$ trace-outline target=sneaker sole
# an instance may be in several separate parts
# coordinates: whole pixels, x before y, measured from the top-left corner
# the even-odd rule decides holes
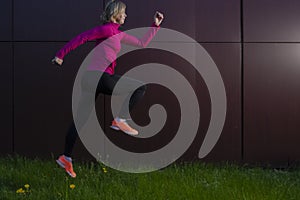
[[[65,168],[65,166],[61,161],[57,160],[56,161],[57,163],[60,167]]]
[[[109,127],[115,130],[118,130],[119,132],[119,130],[131,136],[135,136],[139,134],[133,134],[129,132],[121,130],[119,127],[115,126],[114,127],[113,125]]]
[[[112,126],[114,125],[111,126],[109,127],[115,130],[120,130],[120,128],[116,126]]]
[[[121,130],[118,126],[114,125],[112,125],[109,127],[115,130],[119,131],[119,130],[131,136],[135,136],[139,134],[134,134],[130,132]]]
[[[135,136],[139,134],[133,134],[129,132],[121,130],[123,132],[131,136]]]

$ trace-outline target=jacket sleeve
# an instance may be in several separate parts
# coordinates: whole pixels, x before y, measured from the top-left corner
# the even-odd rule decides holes
[[[102,30],[101,27],[96,27],[92,29],[91,29],[80,34],[71,40],[61,49],[56,53],[56,57],[63,59],[70,51],[75,49],[79,46],[87,42],[87,41],[91,41],[96,39],[100,39],[106,37],[108,37],[109,33],[108,33],[109,31]]]
[[[153,24],[142,38],[137,38],[134,36],[128,34],[124,32],[122,33],[123,35],[121,42],[125,44],[126,44],[134,46],[141,47],[143,48],[147,46],[156,34],[160,27]]]

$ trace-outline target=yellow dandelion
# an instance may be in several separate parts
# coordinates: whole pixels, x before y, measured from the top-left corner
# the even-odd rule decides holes
[[[75,187],[74,183],[73,185],[72,183],[70,186],[71,189],[74,189]]]
[[[15,192],[19,194],[25,193],[25,190],[23,188],[20,188]]]
[[[29,189],[30,185],[29,184],[25,184],[24,187],[27,189]]]
[[[103,167],[104,168],[102,168],[104,173],[107,173],[107,169]]]

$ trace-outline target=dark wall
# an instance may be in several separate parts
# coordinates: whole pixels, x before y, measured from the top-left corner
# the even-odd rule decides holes
[[[299,92],[300,86],[299,77],[300,73],[299,62],[299,57],[300,27],[297,23],[300,18],[300,14],[298,10],[300,7],[300,2],[295,0],[283,1],[276,0],[274,1],[265,0],[259,1],[249,1],[244,1],[244,49],[243,53],[244,63],[244,134],[243,142],[244,150],[244,160],[247,162],[259,162],[268,161],[278,165],[292,163],[300,158],[300,152],[298,147],[299,136],[298,132],[300,115],[300,97]]]
[[[0,101],[1,109],[1,131],[0,150],[0,154],[5,154],[13,152],[13,80],[13,54],[12,31],[12,2],[8,0],[0,1],[0,14],[1,12],[0,25],[1,29],[0,34],[0,54],[1,62],[0,85],[1,97]]]
[[[163,27],[179,31],[193,38],[204,47],[211,56],[218,67],[225,84],[227,99],[227,115],[223,131],[217,144],[210,154],[203,159],[207,161],[270,162],[284,164],[299,160],[300,151],[297,147],[300,114],[299,75],[299,48],[300,35],[298,23],[300,3],[295,0],[284,1],[274,0],[188,0],[158,1],[123,0],[127,5],[128,18],[122,29],[127,30],[151,25],[154,12],[160,9],[165,15]],[[65,57],[64,64],[61,68],[51,65],[50,61],[57,51],[68,41],[78,34],[99,24],[99,17],[104,5],[104,0],[92,0],[87,2],[76,0],[70,1],[4,0],[0,3],[1,18],[0,45],[1,59],[1,104],[2,138],[0,142],[0,154],[15,153],[30,156],[48,156],[52,153],[56,156],[62,152],[65,134],[72,120],[71,99],[73,82],[79,66],[93,46],[93,42],[83,45]],[[119,59],[120,72],[141,63],[157,61],[182,71],[191,83],[198,96],[201,112],[201,119],[199,131],[192,145],[183,156],[182,160],[192,160],[196,158],[206,132],[211,113],[209,96],[205,83],[185,61],[156,52],[150,54],[140,53],[137,60],[129,56]],[[134,112],[137,118],[144,119],[145,106],[154,102],[171,107],[177,105],[172,96],[165,91],[166,96],[162,98],[163,88],[150,87],[146,97]],[[100,118],[101,124],[107,128],[111,120],[111,114],[108,106],[110,98],[101,95],[97,102],[97,106],[101,113]],[[78,158],[92,159],[79,140],[75,149],[74,156]],[[174,128],[168,122],[165,135],[172,134]],[[177,120],[176,109],[171,109],[167,112]],[[116,142],[129,141],[128,137],[115,138]]]
[[[44,2],[33,0],[26,2],[17,0],[13,1],[14,7],[13,13],[9,19],[14,19],[13,36],[13,61],[14,77],[13,81],[14,87],[13,114],[14,132],[10,131],[9,135],[14,137],[14,152],[22,155],[33,156],[49,156],[52,154],[57,155],[61,153],[63,149],[65,134],[72,120],[71,99],[73,84],[74,79],[80,64],[88,53],[94,46],[93,42],[87,44],[80,47],[71,54],[66,57],[63,68],[53,66],[50,61],[54,56],[57,50],[61,48],[65,43],[77,34],[98,25],[99,18],[103,3],[97,0],[87,3],[80,1],[48,1]],[[74,154],[84,158],[91,158],[79,140],[79,144],[76,148]]]

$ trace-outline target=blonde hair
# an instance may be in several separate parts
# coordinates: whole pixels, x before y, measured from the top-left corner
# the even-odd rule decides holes
[[[106,4],[105,9],[102,14],[101,17],[102,24],[103,23],[111,22],[112,21],[112,17],[116,17],[118,13],[119,13],[124,9],[126,9],[126,5],[123,2],[119,1],[111,0]]]

